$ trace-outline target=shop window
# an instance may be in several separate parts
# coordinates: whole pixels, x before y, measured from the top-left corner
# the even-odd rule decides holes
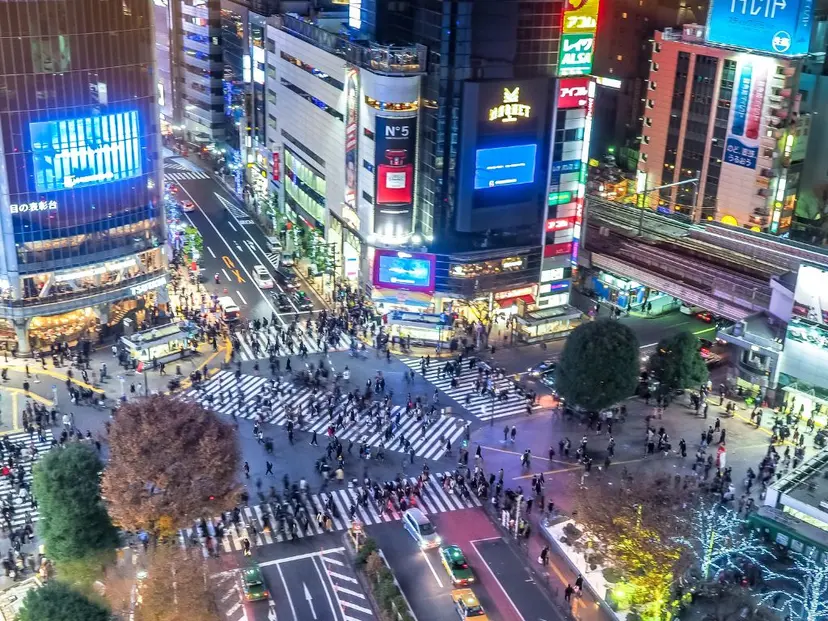
[[[416,111],[419,107],[419,101],[407,102],[382,102],[374,99],[366,95],[364,98],[365,103],[369,106],[377,110],[386,111],[395,111],[399,112],[406,111]]]

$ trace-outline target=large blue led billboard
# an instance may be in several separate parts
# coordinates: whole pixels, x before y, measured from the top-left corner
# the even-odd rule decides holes
[[[536,162],[537,144],[525,144],[505,147],[482,149],[477,149],[474,182],[474,190],[525,184],[534,182]]]
[[[789,55],[798,55],[808,53],[813,20],[814,0],[714,0],[709,12],[706,37],[709,42],[766,52]]]
[[[36,192],[46,192],[77,188],[122,180],[142,174],[140,127],[137,110],[105,115],[31,123],[29,127],[32,146]]]
[[[397,252],[389,250],[377,249],[374,258],[374,285],[381,287],[414,291],[433,292],[435,284],[435,256],[430,254]]]

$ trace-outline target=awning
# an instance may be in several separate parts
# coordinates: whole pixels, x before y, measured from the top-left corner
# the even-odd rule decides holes
[[[497,300],[497,304],[502,308],[506,308],[510,307],[518,301],[516,300],[522,300],[529,304],[533,304],[535,300],[534,296],[527,294],[525,295]]]

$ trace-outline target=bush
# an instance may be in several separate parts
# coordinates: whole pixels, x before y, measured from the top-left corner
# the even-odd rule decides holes
[[[361,567],[365,565],[370,555],[376,552],[378,548],[376,541],[370,538],[366,538],[361,544],[358,552],[356,556],[357,562]]]

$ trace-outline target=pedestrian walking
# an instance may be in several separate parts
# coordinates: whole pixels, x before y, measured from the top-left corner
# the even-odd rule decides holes
[[[312,433],[312,437],[309,444],[313,446],[318,446],[317,433],[316,429]]]
[[[245,472],[245,476],[248,480],[250,477],[250,467],[247,461],[245,461],[243,466],[244,474]]]
[[[565,601],[569,603],[574,592],[574,590],[571,584],[567,584],[567,586],[564,593]]]
[[[273,475],[273,465],[270,461],[266,461],[266,475]]]
[[[517,432],[516,427],[516,426],[512,425],[510,433],[511,443],[514,444],[515,442]]]

